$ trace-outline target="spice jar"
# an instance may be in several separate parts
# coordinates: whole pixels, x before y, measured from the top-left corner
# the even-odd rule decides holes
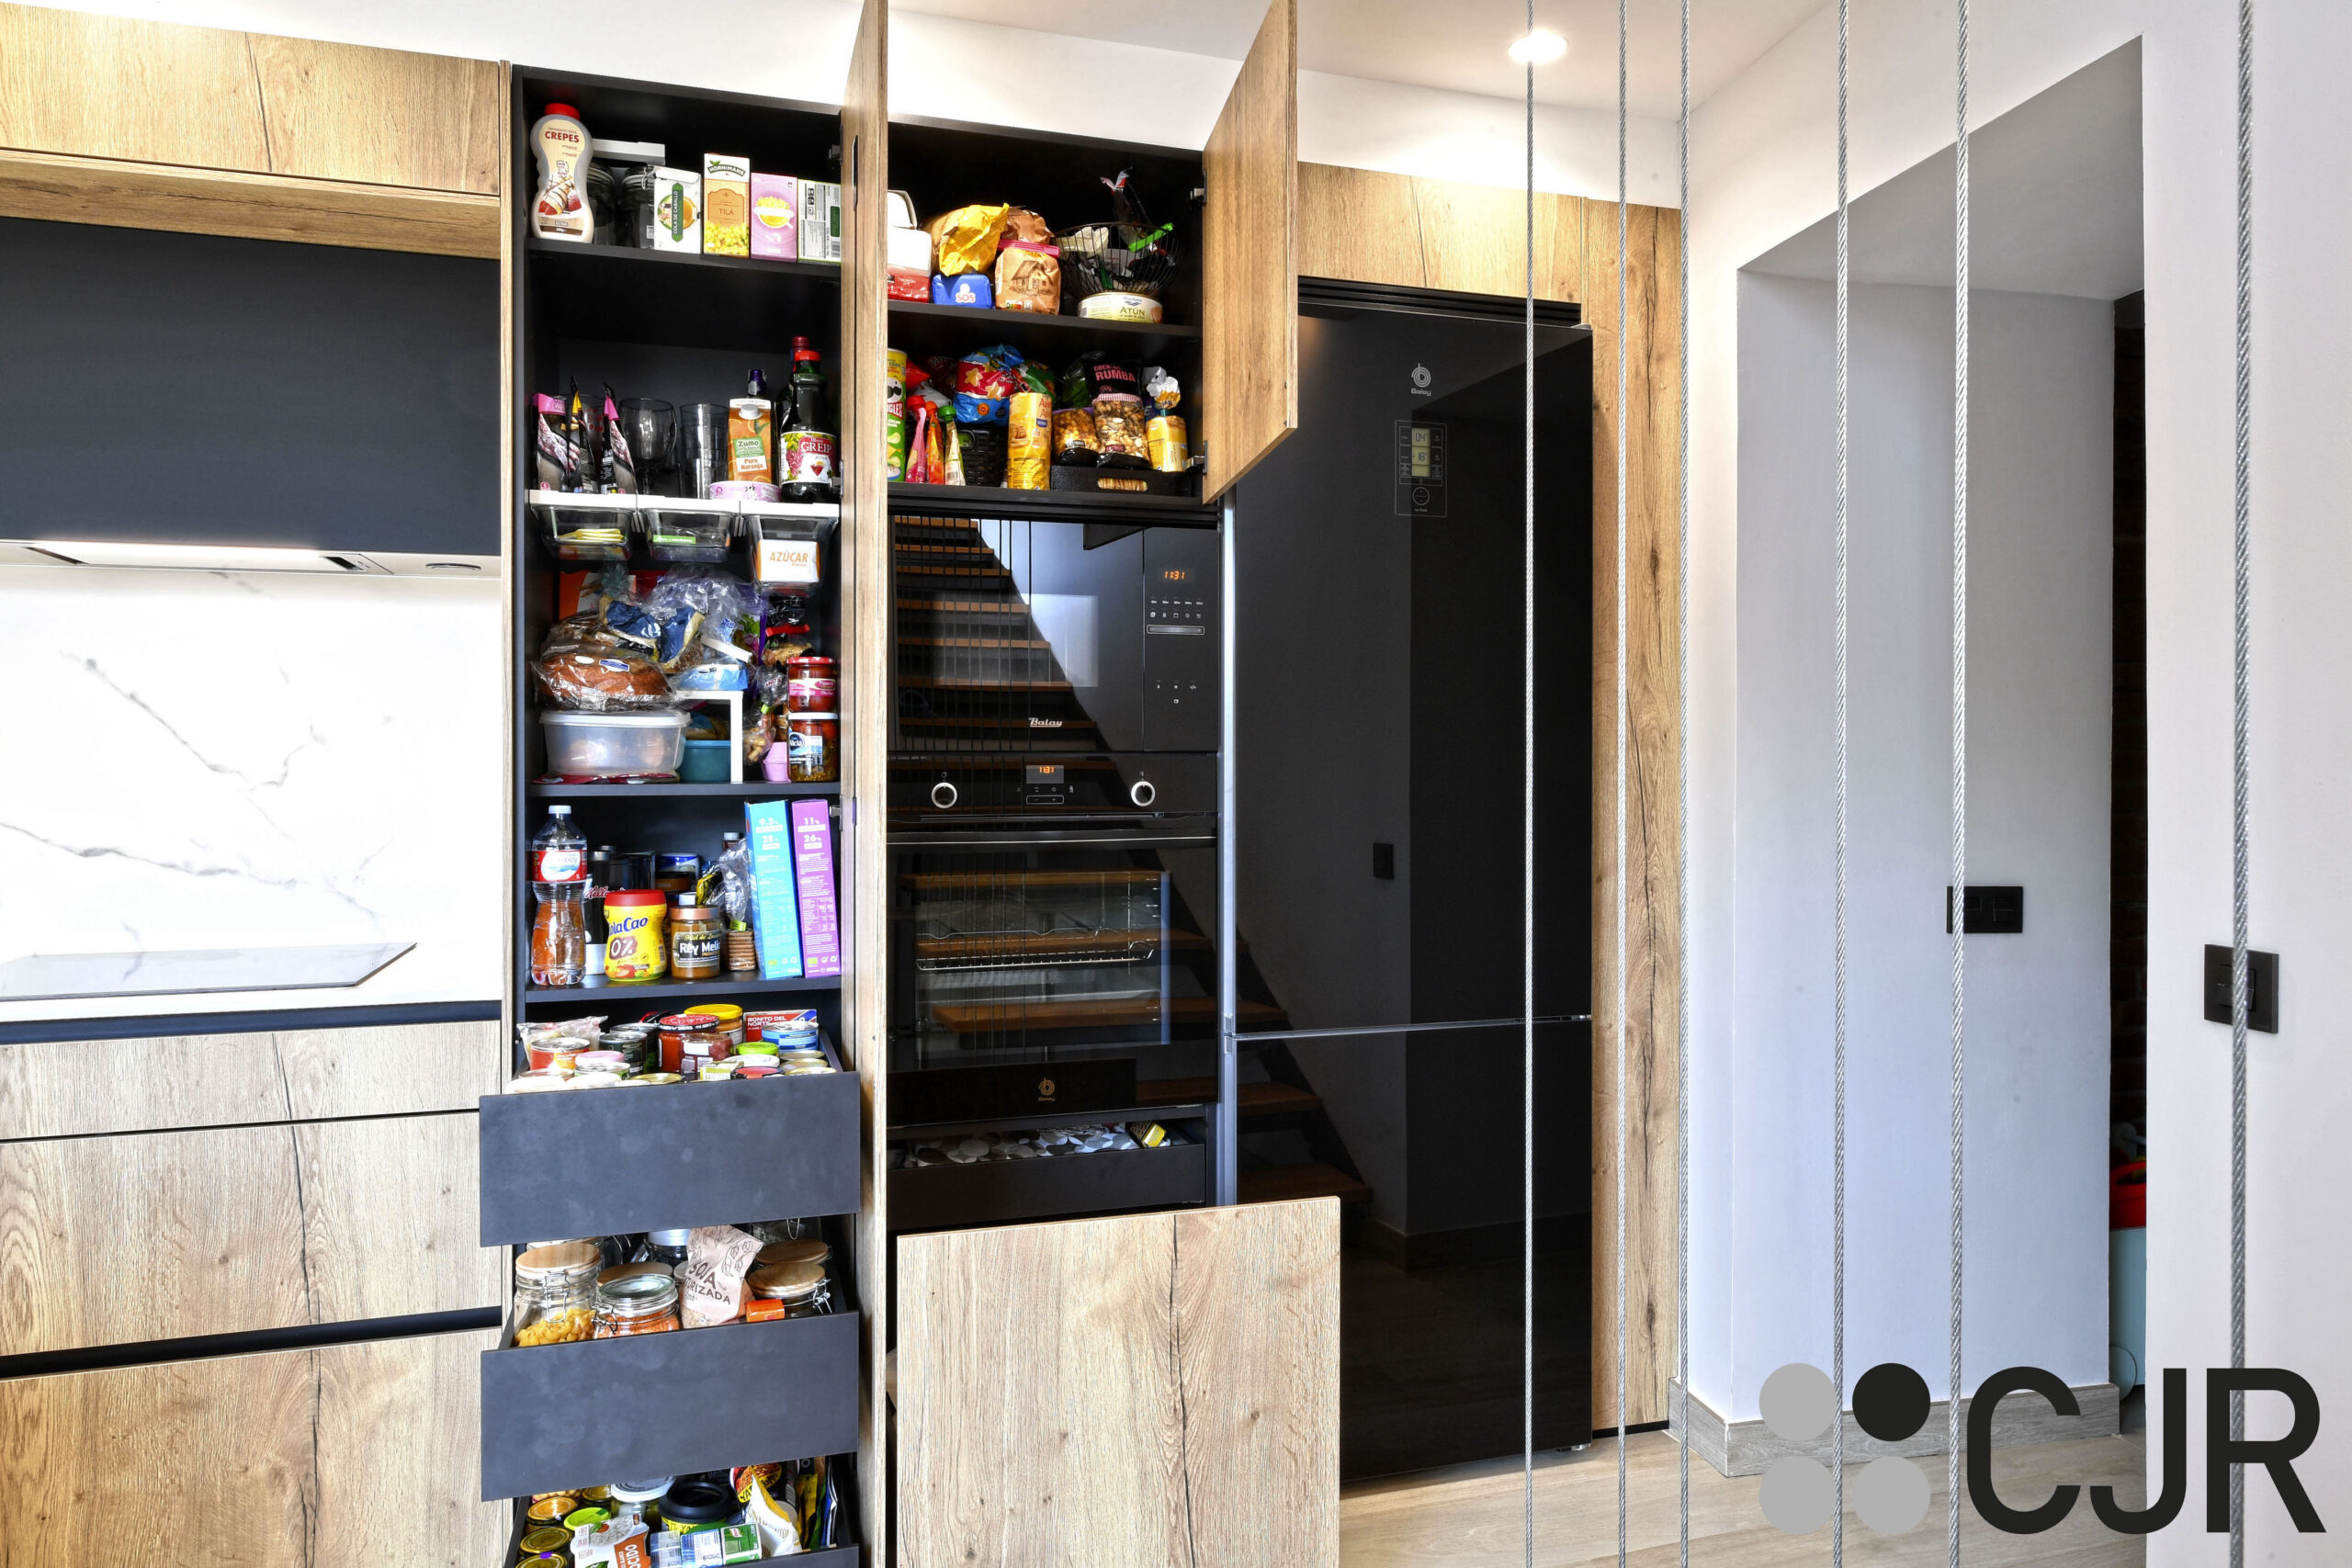
[[[747,1320],[819,1315],[831,1311],[829,1282],[824,1268],[816,1262],[796,1261],[756,1266],[745,1276],[750,1297],[745,1314]]]
[[[668,969],[665,921],[667,897],[660,891],[631,891],[610,892],[605,898],[607,931],[606,979],[610,982],[646,982],[662,980]]]
[[[514,1320],[518,1327],[514,1341],[518,1347],[577,1341],[590,1337],[594,1315],[593,1291],[603,1260],[596,1246],[586,1242],[561,1242],[528,1248],[518,1257],[514,1266]]]
[[[838,710],[838,664],[834,658],[818,655],[802,655],[786,660],[786,710],[790,713],[832,713]]]
[[[622,1275],[596,1287],[594,1338],[616,1337],[680,1329],[678,1284],[668,1273],[650,1270]]]
[[[723,926],[718,908],[702,905],[694,893],[682,893],[670,915],[671,972],[677,980],[717,979],[722,966]]]
[[[831,712],[789,713],[786,743],[789,781],[802,784],[837,781],[840,764],[838,715]]]

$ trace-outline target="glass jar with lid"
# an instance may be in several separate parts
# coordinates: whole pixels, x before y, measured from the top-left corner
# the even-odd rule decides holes
[[[831,1313],[830,1281],[822,1265],[812,1261],[791,1261],[755,1266],[745,1277],[749,1294],[745,1315],[751,1321],[777,1317],[806,1317]]]
[[[663,1272],[626,1273],[596,1287],[594,1338],[605,1338],[678,1330],[681,1325],[678,1309],[679,1292],[675,1280]]]
[[[605,1261],[597,1246],[582,1240],[542,1244],[522,1252],[514,1264],[515,1287],[513,1308],[515,1346],[533,1346],[582,1340],[592,1337],[594,1280]]]

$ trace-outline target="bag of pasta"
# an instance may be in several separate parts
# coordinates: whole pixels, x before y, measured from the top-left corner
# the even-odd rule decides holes
[[[926,227],[933,241],[935,272],[949,278],[966,273],[988,275],[996,258],[999,241],[1012,209],[1005,206],[973,205],[960,208],[932,220]]]

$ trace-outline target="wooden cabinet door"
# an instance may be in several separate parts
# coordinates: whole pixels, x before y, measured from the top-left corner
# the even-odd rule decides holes
[[[888,0],[864,0],[842,96],[843,260],[842,303],[842,510],[835,547],[841,567],[842,710],[846,762],[841,836],[841,913],[845,949],[842,992],[845,1045],[865,1097],[866,1164],[854,1235],[859,1279],[881,1282],[887,1276],[885,1185],[887,1098],[885,1029],[888,902],[884,835],[888,778],[891,547],[884,426],[888,319],[886,299],[888,168]],[[887,1405],[881,1383],[888,1330],[888,1292],[876,1284],[865,1292],[866,1393],[861,1412],[860,1473],[877,1478],[888,1475]],[[887,1562],[887,1487],[878,1481],[861,1488],[859,1532],[876,1563]]]
[[[1207,197],[1204,250],[1204,367],[1200,423],[1207,462],[1206,494],[1216,500],[1297,426],[1297,327],[1296,0],[1273,0],[1203,153]]]
[[[1061,1568],[1079,1562],[1108,1568],[1336,1568],[1339,1553],[1340,1220],[1337,1200],[1324,1198],[902,1236],[898,1243],[897,1410],[905,1443],[895,1462],[899,1568]]]

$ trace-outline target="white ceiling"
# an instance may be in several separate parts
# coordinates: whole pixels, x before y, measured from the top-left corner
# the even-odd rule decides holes
[[[1523,70],[1506,57],[1508,44],[1525,31],[1525,0],[1299,0],[1299,51],[1304,70],[1514,98],[1523,92]],[[892,0],[892,9],[1231,59],[1244,56],[1266,12],[1266,0],[1217,0],[1040,6],[1032,0]],[[1540,103],[1582,108],[1614,108],[1617,92],[1617,0],[1536,0],[1537,25],[1569,40],[1566,58],[1536,69],[1536,94]],[[1692,102],[1701,103],[1820,7],[1825,0],[1692,0]],[[1629,107],[1634,115],[1670,119],[1679,112],[1679,0],[1629,0]]]
[[[2113,300],[2143,286],[2143,259],[2140,45],[2134,39],[1971,134],[1971,288],[2044,293]],[[1951,287],[1954,279],[1954,156],[1949,148],[1849,202],[1849,266],[1855,281]],[[1835,277],[1834,214],[1758,257],[1749,269],[1773,275],[1827,280]]]

